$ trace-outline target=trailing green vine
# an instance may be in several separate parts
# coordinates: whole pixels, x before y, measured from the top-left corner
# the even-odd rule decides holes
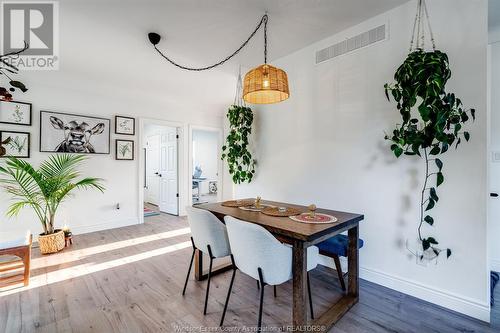
[[[251,133],[251,128],[253,121],[253,115],[252,111],[249,107],[233,105],[229,109],[227,115],[230,124],[229,133],[226,139],[226,143],[222,148],[222,160],[226,159],[228,164],[230,174],[234,183],[238,184],[246,182],[250,183],[255,173],[255,165],[256,163],[248,149],[249,140],[248,140]]]
[[[398,159],[401,155],[414,155],[425,158],[425,179],[421,193],[420,212],[420,220],[418,228],[418,237],[423,249],[423,254],[419,255],[421,260],[425,257],[429,259],[437,258],[443,250],[438,246],[439,242],[433,237],[424,235],[423,225],[434,226],[434,219],[428,212],[434,208],[439,199],[436,189],[444,182],[443,163],[437,156],[446,152],[453,144],[456,149],[463,139],[469,142],[470,134],[466,131],[462,131],[463,125],[471,119],[475,120],[475,110],[464,108],[461,100],[452,93],[445,92],[445,86],[451,75],[448,58],[446,54],[438,50],[427,52],[420,48],[410,53],[394,75],[395,83],[384,86],[387,99],[390,101],[390,93],[397,104],[396,106],[402,118],[402,124],[398,124],[390,136],[386,135],[385,139],[390,140],[393,144],[389,147]],[[447,258],[452,254],[451,249],[446,249]],[[435,185],[430,185],[431,178],[435,179]]]

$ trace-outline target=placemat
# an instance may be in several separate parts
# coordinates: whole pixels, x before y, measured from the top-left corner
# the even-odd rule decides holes
[[[264,209],[268,207],[272,207],[273,206],[261,204],[259,208],[256,207],[255,204],[250,205],[252,206],[240,206],[239,208],[246,211],[251,211],[260,212]]]
[[[254,204],[254,201],[250,200],[231,200],[220,203],[222,206],[231,207],[235,207],[250,206]]]
[[[319,213],[315,213],[315,214],[312,218],[310,214],[311,213],[304,213],[297,215],[293,216],[289,216],[289,218],[295,221],[305,223],[320,224],[337,222],[338,220],[337,218],[331,215]]]
[[[287,209],[283,211],[280,211],[279,207],[267,207],[261,211],[264,214],[272,216],[281,217],[288,217],[293,215],[297,215],[301,213],[301,211],[295,208],[287,207],[283,207]]]

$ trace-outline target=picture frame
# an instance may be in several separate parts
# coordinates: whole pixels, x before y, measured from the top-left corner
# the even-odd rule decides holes
[[[111,121],[110,119],[91,116],[49,111],[40,111],[40,141],[39,148],[40,152],[65,153],[96,154],[110,154],[111,136]]]
[[[135,145],[133,140],[128,140],[116,139],[115,142],[115,159],[118,160],[134,160],[134,145]]]
[[[115,134],[124,135],[131,135],[131,136],[135,135],[135,118],[131,117],[121,116],[116,115],[118,116],[115,116]]]
[[[30,103],[15,101],[0,101],[0,123],[27,126],[32,126],[32,104]]]
[[[30,137],[31,134],[28,132],[21,132],[4,130],[0,132],[0,142],[4,142],[9,137],[12,139],[6,144],[1,145],[6,151],[5,155],[1,156],[2,158],[9,157],[26,158],[30,158],[30,146],[31,142]]]

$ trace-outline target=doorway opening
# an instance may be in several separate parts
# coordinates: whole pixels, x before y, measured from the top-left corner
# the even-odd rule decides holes
[[[191,161],[190,165],[191,169],[191,194],[192,204],[210,203],[220,201],[222,196],[221,168],[222,166],[220,157],[221,155],[221,130],[215,128],[191,127],[191,152],[190,157]]]
[[[142,144],[144,163],[143,181],[144,217],[154,216],[163,213],[175,215],[179,215],[179,160],[178,156],[179,142],[179,127],[162,125],[147,122],[143,125],[142,138]]]

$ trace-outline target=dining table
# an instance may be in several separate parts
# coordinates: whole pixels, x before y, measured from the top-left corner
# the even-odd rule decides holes
[[[209,211],[223,222],[226,215],[251,223],[260,225],[269,231],[279,240],[292,246],[293,295],[292,318],[294,329],[303,329],[309,326],[318,326],[325,330],[329,329],[353,306],[359,301],[359,251],[358,247],[359,233],[359,224],[365,217],[361,214],[351,213],[326,209],[317,208],[315,212],[334,216],[337,220],[331,223],[312,224],[295,221],[287,217],[270,216],[258,211],[245,210],[237,207],[229,207],[222,205],[222,202],[195,205],[195,207]],[[347,230],[348,236],[348,285],[346,291],[339,300],[315,320],[307,321],[307,248]],[[195,280],[205,280],[208,276],[203,267],[203,253],[197,250],[195,254]],[[262,205],[294,208],[302,212],[308,212],[308,207],[289,203],[261,200]],[[211,270],[213,275],[232,269],[231,264],[226,264]],[[248,202],[256,199],[241,199],[242,202]]]

